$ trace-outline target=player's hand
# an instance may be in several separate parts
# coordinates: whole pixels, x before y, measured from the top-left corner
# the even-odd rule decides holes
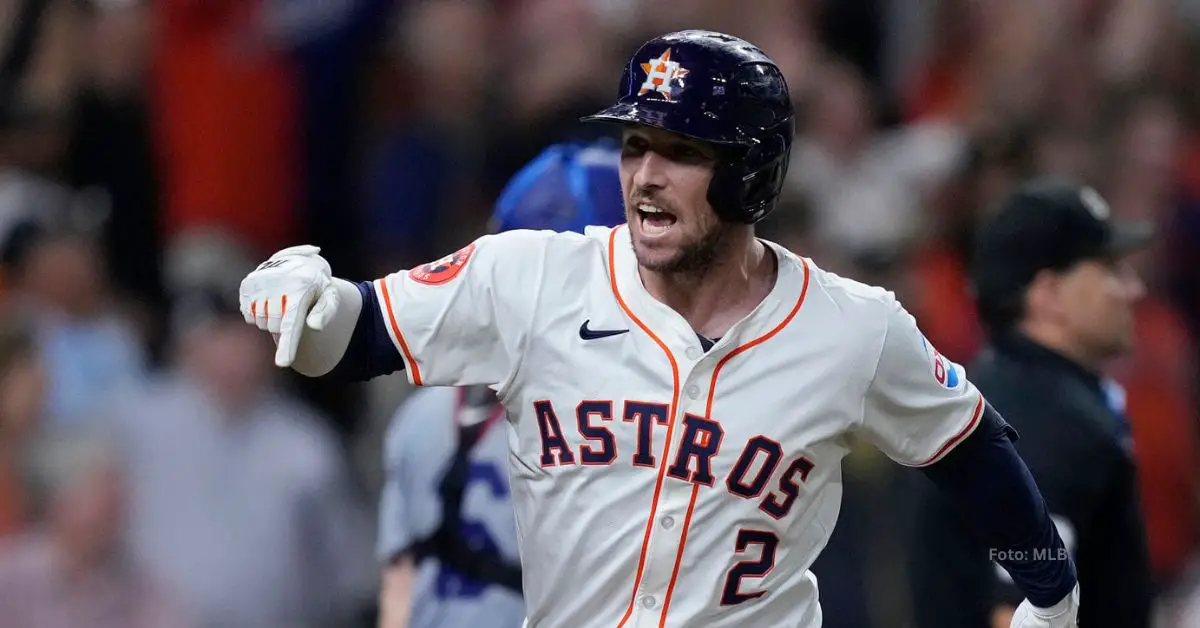
[[[1049,608],[1034,607],[1027,599],[1017,607],[1012,619],[1011,628],[1076,628],[1079,603],[1079,587],[1077,583],[1071,593],[1061,601]]]
[[[240,308],[246,322],[272,334],[277,344],[275,362],[277,366],[287,367],[293,364],[305,327],[320,331],[332,320],[338,306],[338,293],[334,286],[330,264],[319,254],[320,248],[309,245],[300,245],[278,251],[244,278],[240,286]]]

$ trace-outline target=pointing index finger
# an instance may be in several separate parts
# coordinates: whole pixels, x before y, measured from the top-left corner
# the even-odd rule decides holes
[[[275,362],[278,367],[289,367],[294,362],[305,323],[305,313],[312,296],[308,291],[291,299],[286,295],[282,298],[283,308],[279,329],[280,334],[276,349]]]

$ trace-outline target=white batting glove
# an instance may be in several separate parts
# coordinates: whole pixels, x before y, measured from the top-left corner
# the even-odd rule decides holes
[[[320,248],[309,245],[300,245],[278,251],[244,278],[240,286],[240,309],[246,321],[273,335],[277,344],[275,364],[280,367],[290,367],[294,361],[306,327],[320,331],[333,319],[339,304],[339,293],[335,288],[330,265],[319,253]]]
[[[1049,608],[1040,608],[1033,605],[1027,600],[1023,601],[1016,610],[1010,623],[1011,628],[1077,628],[1077,616],[1079,605],[1079,587],[1077,583],[1071,593],[1061,601]]]

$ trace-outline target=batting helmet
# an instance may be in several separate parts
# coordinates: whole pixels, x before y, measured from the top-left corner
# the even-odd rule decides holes
[[[794,129],[794,113],[786,81],[777,65],[760,49],[743,40],[718,32],[690,30],[668,34],[648,41],[631,57],[622,75],[617,103],[583,119],[643,125],[670,131],[708,143],[717,149],[718,160],[707,194],[708,201],[722,219],[753,224],[774,210],[789,163]]]
[[[582,232],[584,227],[590,225],[614,226],[626,221],[618,171],[620,154],[618,145],[611,140],[599,140],[592,143],[564,143],[551,146],[520,170],[508,183],[496,202],[493,217],[493,228],[498,231],[517,229],[545,229]]]

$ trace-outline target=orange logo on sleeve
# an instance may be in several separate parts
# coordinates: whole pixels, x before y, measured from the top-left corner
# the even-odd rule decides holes
[[[413,268],[409,273],[410,278],[417,282],[429,285],[438,285],[443,284],[455,278],[465,266],[475,249],[476,244],[472,243],[456,252],[438,260]]]

